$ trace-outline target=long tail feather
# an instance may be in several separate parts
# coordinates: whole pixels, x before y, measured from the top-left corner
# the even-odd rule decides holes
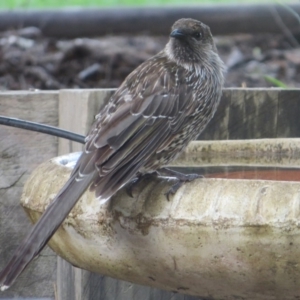
[[[24,240],[16,250],[13,256],[4,269],[0,272],[0,286],[2,291],[3,291],[10,287],[13,283],[26,267],[40,252],[64,220],[75,205],[81,196],[89,186],[94,178],[94,174],[90,174],[89,176],[85,176],[81,180],[77,181],[73,175],[52,202]]]

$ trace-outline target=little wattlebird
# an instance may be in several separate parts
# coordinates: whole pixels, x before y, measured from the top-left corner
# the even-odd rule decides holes
[[[170,34],[170,38],[164,49],[156,55],[143,63],[129,75],[112,96],[107,104],[99,113],[87,137],[84,150],[67,182],[17,249],[9,262],[0,274],[0,284],[2,290],[8,289],[34,257],[38,255],[66,217],[84,192],[90,187],[100,201],[106,201],[126,184],[145,174],[156,172],[171,174],[165,166],[177,157],[191,140],[195,139],[204,129],[213,116],[219,103],[223,82],[223,64],[218,55],[209,27],[199,21],[191,19],[180,19],[174,23]],[[194,176],[176,174],[178,182],[192,180]],[[177,185],[171,192],[175,192]]]

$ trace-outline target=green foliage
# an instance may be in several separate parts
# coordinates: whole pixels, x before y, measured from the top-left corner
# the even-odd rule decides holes
[[[267,82],[272,84],[273,86],[281,88],[288,88],[288,86],[286,84],[279,80],[271,76],[267,75],[265,75],[264,78]]]
[[[261,0],[198,0],[62,0],[0,0],[0,9],[41,8],[49,8],[72,7],[76,7],[117,6],[129,6],[146,5],[150,6],[169,5],[188,5],[211,4],[231,4],[252,3],[261,3]],[[275,3],[275,0],[264,0],[263,3]],[[280,3],[289,3],[291,0],[281,0]]]

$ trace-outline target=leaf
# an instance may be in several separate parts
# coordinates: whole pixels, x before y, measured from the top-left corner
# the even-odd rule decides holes
[[[277,87],[284,88],[286,88],[284,89],[288,88],[288,85],[287,85],[281,81],[273,77],[268,75],[265,75],[263,76],[266,81],[272,84]]]

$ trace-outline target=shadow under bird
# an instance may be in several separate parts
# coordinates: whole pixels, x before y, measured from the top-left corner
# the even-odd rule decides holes
[[[129,75],[112,96],[107,104],[99,113],[86,139],[85,148],[74,169],[69,179],[17,249],[9,262],[0,274],[0,281],[1,291],[9,288],[34,257],[38,255],[61,224],[84,192],[89,188],[94,192],[99,201],[106,201],[126,184],[134,181],[146,174],[153,173],[170,176],[175,175],[178,181],[169,192],[173,194],[182,182],[191,180],[196,177],[173,172],[164,167],[178,156],[191,140],[195,139],[204,129],[213,116],[219,103],[223,84],[223,76],[224,66],[218,55],[209,27],[199,21],[191,19],[180,19],[174,23],[170,35],[170,39],[163,50],[143,63]]]

